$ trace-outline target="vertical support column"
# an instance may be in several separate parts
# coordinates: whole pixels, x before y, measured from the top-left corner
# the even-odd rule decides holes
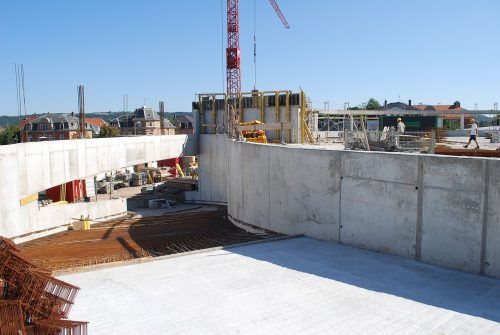
[[[236,124],[236,127],[238,127],[240,122],[244,122],[244,115],[243,100],[243,96],[241,92],[239,95],[239,106],[238,111],[239,109],[238,116],[237,121],[238,119],[238,124]],[[238,139],[238,136],[237,137]]]
[[[464,113],[461,113],[460,118],[460,129],[463,130],[465,129],[465,118]]]
[[[226,94],[224,94],[224,116],[223,123],[224,133],[227,133],[228,131],[228,123],[230,119],[228,104],[228,95]]]
[[[264,103],[263,98],[263,92],[259,92],[258,94],[259,94],[258,98],[260,110],[260,121],[263,123],[265,123]]]
[[[200,95],[198,96],[199,100],[199,104],[200,120],[200,124],[201,134],[205,134],[206,132],[205,126],[206,122],[205,117],[205,112],[203,107],[203,103],[202,96]]]
[[[290,91],[286,91],[286,120],[287,122],[291,122],[291,118],[290,101]],[[287,134],[286,142],[289,143],[290,143],[291,135],[291,129],[288,129]]]
[[[275,93],[275,123],[279,123],[280,121],[279,110],[280,112],[279,99],[279,91],[278,91],[276,92]],[[280,130],[276,130],[275,133],[275,139],[278,140],[280,139]]]
[[[435,154],[436,138],[436,137],[434,129],[431,134],[431,145],[430,152],[431,154]]]
[[[302,144],[305,142],[305,120],[304,122],[306,104],[305,99],[305,95],[303,91],[301,91],[300,94],[300,111],[298,123],[300,128],[300,139],[299,139]]]

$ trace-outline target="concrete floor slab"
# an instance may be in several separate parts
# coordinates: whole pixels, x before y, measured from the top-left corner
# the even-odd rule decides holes
[[[307,238],[296,239],[210,252],[154,262],[64,276],[60,278],[83,288],[70,315],[72,319],[90,321],[89,334],[338,334],[500,334],[500,281],[435,267],[410,260]]]

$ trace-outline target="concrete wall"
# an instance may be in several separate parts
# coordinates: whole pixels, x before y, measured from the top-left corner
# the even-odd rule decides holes
[[[93,221],[106,220],[116,217],[126,215],[127,211],[126,199],[120,198],[119,199],[101,200],[97,202],[77,203],[39,207],[36,201],[21,207],[20,231],[24,231],[29,232],[22,236],[16,235],[15,243],[19,243],[52,233],[56,228],[66,225],[83,216],[92,218]]]
[[[148,136],[126,137],[25,143],[5,146],[0,146],[0,235],[11,237],[25,234],[39,229],[40,219],[26,220],[25,209],[20,204],[21,199],[52,187],[74,180],[84,178],[130,165],[187,155],[196,154],[196,142],[194,136],[182,135],[166,135],[164,136]]]
[[[186,192],[185,197],[187,202],[200,202],[219,203],[223,204],[227,203],[227,136],[218,134],[214,135],[202,135],[200,137],[199,146],[200,154],[203,158],[199,163],[198,172],[199,176],[198,185],[198,192]]]
[[[300,140],[300,108],[296,105],[290,105],[290,120],[292,127],[289,140],[285,134],[284,139],[290,143],[298,143]],[[278,118],[276,118],[276,106],[264,107],[264,123],[275,123],[287,121],[286,106],[279,106]],[[217,123],[218,132],[222,134],[227,122],[225,119],[225,110],[220,109],[216,111],[215,119],[213,112],[205,112],[205,120],[201,123],[211,125]],[[243,108],[240,118],[241,122],[244,122],[256,120],[261,120],[261,112],[259,108]],[[280,139],[276,137],[276,131],[265,131],[269,140]],[[204,133],[211,134],[215,133],[215,127],[207,127],[204,131]],[[199,111],[195,111],[196,120],[200,119]]]
[[[197,200],[210,201],[211,190],[227,187],[228,213],[233,220],[288,234],[304,233],[308,236],[414,259],[444,267],[500,278],[500,160],[483,158],[432,156],[408,154],[327,150],[310,147],[274,146],[228,141],[224,152],[222,141],[206,135],[199,138],[203,148],[200,158],[200,165],[206,160]],[[228,155],[227,180],[222,180],[217,172],[213,171],[223,164],[224,155]],[[213,155],[221,155],[218,161]]]

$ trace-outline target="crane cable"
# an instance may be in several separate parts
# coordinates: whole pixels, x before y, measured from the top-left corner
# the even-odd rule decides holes
[[[257,70],[256,51],[256,0],[254,0],[254,33],[253,37],[254,55],[254,90],[256,90],[257,76]]]

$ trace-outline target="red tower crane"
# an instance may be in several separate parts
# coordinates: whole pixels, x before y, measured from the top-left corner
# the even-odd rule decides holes
[[[239,42],[239,0],[227,0],[227,35],[228,40],[226,52],[226,72],[227,96],[229,107],[228,134],[229,138],[236,138],[236,125],[237,127],[239,117],[236,112],[238,99],[241,92],[241,75],[240,68],[241,60]],[[275,0],[269,0],[272,6],[283,24],[288,29],[289,25]]]

